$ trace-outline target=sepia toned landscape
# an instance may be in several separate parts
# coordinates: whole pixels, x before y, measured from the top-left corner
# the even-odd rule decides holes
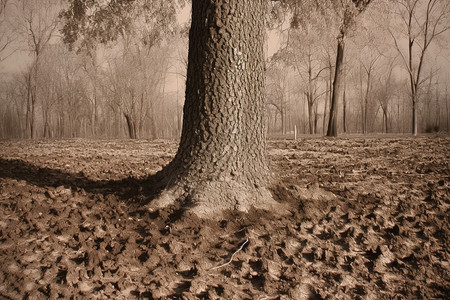
[[[251,210],[248,214],[228,211],[220,221],[202,220],[178,207],[172,207],[153,213],[146,211],[148,175],[156,172],[171,159],[176,150],[176,142],[163,141],[101,140],[23,141],[0,142],[0,208],[1,214],[0,277],[0,295],[7,299],[66,299],[70,297],[96,299],[410,299],[445,299],[449,294],[450,269],[449,262],[449,228],[450,137],[425,136],[416,138],[394,137],[365,137],[334,139],[311,138],[269,141],[268,153],[271,169],[287,189],[282,193],[275,192],[278,201],[288,201],[289,214],[284,216],[260,210]]]
[[[449,237],[450,175],[450,2],[446,0],[0,0],[0,299],[335,299],[450,299]]]
[[[186,88],[191,0],[162,0],[106,1],[98,7],[86,0],[0,0],[0,138],[114,138],[177,139],[181,133]],[[338,98],[335,109],[338,132],[352,134],[381,133],[412,133],[415,117],[416,133],[449,131],[450,127],[450,64],[449,3],[445,0],[336,0],[282,0],[267,2],[265,39],[262,46],[266,62],[264,91],[267,129],[270,135],[292,134],[296,128],[299,134],[327,135],[333,97]],[[76,17],[78,2],[91,10]],[[346,46],[338,51],[338,40]],[[364,9],[352,7],[360,2]],[[340,84],[334,86],[336,75]],[[338,54],[341,61],[337,69]],[[347,27],[342,37],[342,27]],[[228,55],[231,50],[218,55]]]

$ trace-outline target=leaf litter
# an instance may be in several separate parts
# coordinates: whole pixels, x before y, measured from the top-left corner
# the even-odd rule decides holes
[[[160,170],[175,154],[177,143],[168,141],[80,140],[46,141],[0,141],[0,296],[7,299],[77,298],[156,299],[336,299],[446,298],[450,295],[449,226],[450,137],[424,136],[416,138],[399,137],[345,138],[336,139],[308,138],[295,141],[279,140],[269,141],[268,156],[272,169],[286,189],[273,192],[281,201],[289,199],[291,214],[282,216],[252,209],[248,214],[228,212],[222,221],[203,220],[175,208],[168,208],[152,214],[141,208],[146,196],[143,190],[147,176]]]

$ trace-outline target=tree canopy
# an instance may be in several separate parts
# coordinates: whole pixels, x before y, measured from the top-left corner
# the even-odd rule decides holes
[[[72,47],[80,48],[85,47],[90,48],[97,42],[105,44],[115,40],[120,36],[133,33],[141,38],[145,44],[152,45],[159,42],[166,35],[175,32],[178,9],[184,5],[186,0],[109,0],[105,1],[83,0],[69,0],[69,7],[61,12],[61,16],[64,21],[64,26],[62,30],[64,42]]]
[[[319,14],[327,20],[327,23],[335,19],[343,20],[344,19],[349,22],[357,15],[364,10],[372,0],[290,0],[277,0],[272,7],[271,14],[272,19],[284,20],[286,15],[291,15],[290,26],[296,28],[301,27],[311,22],[311,18],[318,14]]]
[[[60,13],[64,21],[64,26],[62,30],[64,41],[72,47],[78,42],[78,47],[91,47],[95,42],[106,43],[113,41],[121,35],[133,32],[140,35],[145,43],[153,44],[161,40],[163,36],[174,31],[178,9],[190,1],[184,0],[108,0],[104,1],[84,0],[69,0],[69,7]],[[269,16],[271,24],[283,21],[289,16],[292,27],[299,27],[309,22],[312,14],[319,13],[330,21],[334,18],[346,21],[345,26],[355,18],[351,16],[357,15],[367,7],[371,0],[340,0],[336,1],[324,0],[272,0]],[[133,25],[139,25],[139,32],[134,32],[138,29]]]

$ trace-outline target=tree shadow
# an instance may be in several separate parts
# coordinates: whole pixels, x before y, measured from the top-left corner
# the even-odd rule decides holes
[[[72,173],[46,167],[41,167],[25,161],[16,159],[8,159],[0,158],[0,178],[8,178],[26,182],[29,184],[44,188],[64,186],[66,188],[70,188],[74,191],[83,190],[88,193],[99,194],[110,194],[118,196],[121,200],[129,203],[146,204],[153,199],[160,193],[164,186],[160,184],[161,175],[158,173],[142,178],[138,178],[130,177],[118,180],[93,180],[80,173]]]

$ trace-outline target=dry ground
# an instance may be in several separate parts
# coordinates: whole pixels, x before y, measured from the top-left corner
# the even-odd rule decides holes
[[[278,140],[269,142],[268,155],[272,170],[288,189],[273,191],[279,199],[290,198],[291,215],[281,217],[263,211],[252,211],[248,214],[229,213],[221,222],[200,220],[178,208],[171,208],[151,214],[141,207],[148,199],[146,192],[147,176],[154,173],[170,160],[176,149],[176,143],[165,141],[73,140],[55,141],[0,141],[0,298],[11,299],[110,299],[180,299],[417,299],[450,298],[449,231],[450,137],[435,136],[412,138],[401,137],[329,139],[321,138],[294,141]]]

